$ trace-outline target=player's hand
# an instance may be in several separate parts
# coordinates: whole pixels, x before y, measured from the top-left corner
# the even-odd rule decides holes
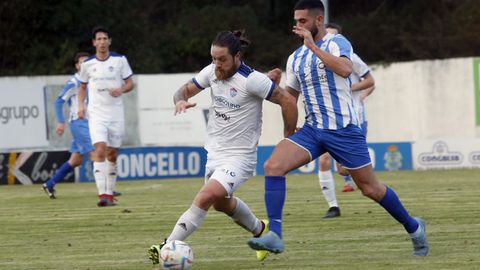
[[[80,119],[84,119],[85,117],[85,107],[81,106],[79,106],[78,110],[77,115]]]
[[[118,97],[122,95],[123,93],[123,89],[121,88],[112,88],[110,89],[109,90],[109,94],[113,97]]]
[[[60,136],[62,136],[64,132],[65,128],[65,124],[63,123],[58,123],[56,129],[56,134]]]
[[[307,48],[312,49],[316,47],[316,45],[313,39],[311,32],[305,28],[296,26],[293,26],[293,30],[292,31],[304,40],[304,44]]]
[[[280,84],[282,74],[282,70],[278,68],[276,68],[271,70],[267,73],[267,77],[271,79],[273,81],[278,85]]]
[[[183,113],[188,109],[192,107],[196,106],[196,103],[191,103],[187,101],[183,100],[179,100],[175,105],[175,115],[182,113]]]

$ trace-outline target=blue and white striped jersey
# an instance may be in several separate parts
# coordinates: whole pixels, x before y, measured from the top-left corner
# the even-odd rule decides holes
[[[361,81],[364,77],[368,75],[370,71],[368,66],[365,63],[358,55],[354,53],[352,59],[351,59],[353,64],[352,69],[352,73],[350,76],[352,85]],[[354,106],[359,120],[359,125],[363,124],[366,120],[364,104],[360,99],[361,93],[366,90],[362,90],[360,91],[352,91],[352,97],[354,102]]]
[[[346,127],[349,123],[358,125],[358,120],[353,105],[351,86],[350,78],[344,78],[336,74],[325,66],[324,64],[313,52],[303,45],[290,55],[287,62],[286,71],[286,85],[302,93],[305,101],[306,121],[309,125],[322,129],[329,129],[334,130]],[[328,33],[316,44],[319,48],[335,56],[340,56],[352,59],[353,50],[349,41],[341,35],[336,35]]]
[[[55,110],[57,121],[60,123],[64,123],[65,121],[63,113],[63,103],[67,102],[69,109],[69,116],[68,121],[70,122],[74,120],[78,119],[78,89],[80,85],[79,77],[78,73],[75,73],[67,82],[62,90],[57,97],[55,104]],[[85,107],[87,104],[87,99],[85,99]]]

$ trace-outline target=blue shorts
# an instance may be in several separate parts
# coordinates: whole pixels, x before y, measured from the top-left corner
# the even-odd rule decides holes
[[[87,154],[94,150],[90,137],[88,124],[88,120],[82,119],[78,119],[70,122],[70,127],[71,133],[73,138],[71,143],[70,150],[71,153],[79,153],[83,155]]]
[[[361,128],[350,123],[347,127],[336,130],[318,129],[306,124],[300,130],[288,138],[288,139],[305,150],[310,154],[311,160],[313,160],[326,152],[330,153],[330,155],[346,169],[356,169],[364,167],[372,163],[371,162],[365,137]]]

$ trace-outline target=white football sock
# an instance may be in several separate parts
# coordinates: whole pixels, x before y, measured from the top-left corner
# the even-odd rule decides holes
[[[117,177],[117,166],[116,162],[113,162],[107,161],[107,178],[106,193],[110,195],[113,195],[113,192],[115,189]]]
[[[182,241],[186,239],[190,235],[199,227],[200,227],[204,220],[208,212],[192,204],[190,208],[182,214],[182,215],[178,220],[173,230],[167,240],[168,241],[178,240]]]
[[[107,192],[107,179],[106,174],[107,166],[106,162],[93,162],[93,166],[94,176],[97,188],[97,190],[99,195],[108,193]]]
[[[237,197],[233,197],[236,199],[236,207],[233,212],[234,213],[230,216],[233,221],[254,235],[258,235],[262,229],[262,225],[260,220],[256,217],[248,206],[242,200]]]
[[[338,207],[338,205],[335,193],[335,186],[332,172],[329,170],[327,171],[319,171],[318,176],[319,174],[319,183],[323,194],[330,208],[333,207]]]

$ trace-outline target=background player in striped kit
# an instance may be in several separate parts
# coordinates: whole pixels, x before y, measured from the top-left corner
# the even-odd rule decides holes
[[[353,102],[354,104],[354,108],[358,118],[358,124],[364,133],[365,137],[367,133],[367,123],[365,115],[364,99],[374,91],[374,79],[369,68],[357,54],[353,53],[352,60],[352,73],[350,76]],[[326,153],[319,157],[319,173],[318,171],[319,182],[322,192],[329,206],[329,208],[324,216],[324,218],[340,217],[340,210],[335,193],[335,187],[333,175],[331,169],[332,160],[330,154]],[[338,172],[343,176],[345,183],[342,192],[350,192],[354,191],[355,185],[349,173],[337,162],[336,163]],[[325,24],[327,33],[336,34],[341,34],[341,27],[334,23]]]
[[[292,31],[304,40],[303,45],[290,55],[286,65],[287,70],[286,89],[297,91],[296,98],[302,92],[305,100],[306,118],[304,126],[296,133],[278,144],[265,164],[265,202],[269,220],[269,232],[258,238],[250,238],[248,245],[255,250],[266,250],[276,253],[283,252],[285,247],[282,237],[282,214],[286,191],[286,173],[303,165],[328,152],[349,171],[358,187],[364,195],[378,203],[405,228],[413,242],[413,256],[427,256],[429,247],[426,237],[425,224],[422,219],[411,217],[393,190],[378,181],[373,171],[365,138],[361,129],[357,126],[358,122],[354,111],[349,79],[348,78],[352,71],[352,48],[349,42],[342,36],[327,33],[324,24],[324,8],[322,2],[317,0],[299,0],[295,6],[294,11],[295,26]]]
[[[63,113],[63,106],[66,102],[70,110],[68,120],[72,136],[72,140],[70,148],[71,155],[69,160],[62,164],[53,176],[53,177],[43,184],[43,189],[52,200],[56,198],[55,194],[56,192],[54,188],[57,183],[65,178],[66,175],[73,171],[74,168],[82,164],[83,156],[87,156],[93,149],[93,148],[90,138],[87,118],[81,119],[77,116],[78,110],[78,91],[80,83],[78,74],[81,65],[90,55],[86,52],[79,52],[74,55],[75,67],[77,72],[69,79],[55,101],[55,111],[57,122],[56,132],[59,136],[63,135],[65,128],[65,121]]]
[[[88,112],[90,133],[92,142],[95,148],[93,170],[99,198],[97,205],[101,207],[114,205],[113,198],[117,175],[116,159],[125,132],[124,119],[124,111],[122,95],[129,92],[133,89],[132,71],[126,57],[114,52],[110,52],[111,38],[108,30],[103,27],[95,27],[92,32],[93,36],[92,43],[96,50],[96,54],[92,56],[83,63],[81,67],[79,79],[81,83],[79,90],[79,107],[78,114],[80,118],[85,118],[86,112],[84,103],[87,83],[88,83]]]

